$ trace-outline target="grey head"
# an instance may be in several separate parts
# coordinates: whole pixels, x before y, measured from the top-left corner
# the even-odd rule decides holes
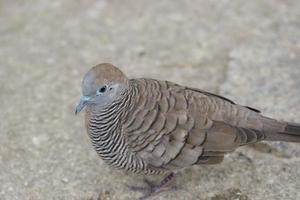
[[[129,87],[129,82],[127,77],[123,73],[123,72],[116,67],[111,64],[107,63],[103,63],[95,66],[88,71],[84,77],[82,83],[82,95],[79,103],[75,110],[75,114],[79,113],[85,106],[92,106],[96,107],[100,109],[112,103],[115,99],[119,98],[121,93]]]

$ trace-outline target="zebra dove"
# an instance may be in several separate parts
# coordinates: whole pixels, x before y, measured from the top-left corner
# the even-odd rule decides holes
[[[300,142],[300,124],[280,121],[263,116],[257,109],[236,104],[227,98],[197,89],[183,86],[170,82],[151,79],[129,79],[116,67],[110,64],[104,63],[96,66],[89,70],[82,81],[82,96],[75,112],[79,112],[86,106],[85,124],[93,145],[100,157],[112,166],[136,173],[151,174],[170,174],[156,188],[151,190],[145,197],[149,196],[153,193],[159,192],[162,187],[174,177],[174,173],[181,169],[193,165],[221,163],[225,154],[229,153],[241,146],[258,142],[263,140],[272,141]]]

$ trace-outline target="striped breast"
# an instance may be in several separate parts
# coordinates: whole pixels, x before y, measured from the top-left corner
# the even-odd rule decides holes
[[[120,169],[124,169],[136,173],[156,173],[156,170],[146,169],[145,163],[141,158],[131,151],[128,148],[127,140],[124,136],[122,129],[122,123],[127,112],[126,111],[132,107],[131,102],[131,96],[129,90],[121,95],[121,97],[114,101],[112,104],[105,108],[101,109],[90,107],[86,112],[86,128],[94,148],[98,154],[104,161],[110,165]]]

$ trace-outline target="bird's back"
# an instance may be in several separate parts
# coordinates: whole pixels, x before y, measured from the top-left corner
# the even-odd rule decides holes
[[[185,87],[166,81],[159,81],[151,79],[133,79],[130,84],[134,90],[133,95],[132,106],[124,120],[122,128],[130,150],[136,153],[152,167],[156,168],[173,169],[181,168],[195,164],[214,164],[222,161],[224,154],[232,151],[243,143],[250,139],[257,140],[262,139],[254,128],[262,129],[262,125],[257,118],[261,115],[253,110],[242,106],[236,105],[229,100],[209,93]],[[246,138],[250,134],[259,136],[255,138]],[[249,128],[253,132],[249,134]],[[246,133],[240,135],[241,131]]]

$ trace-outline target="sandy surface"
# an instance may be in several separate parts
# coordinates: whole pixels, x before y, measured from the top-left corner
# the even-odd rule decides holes
[[[167,0],[159,1],[109,0],[105,1],[87,0],[79,2],[71,0],[39,1],[35,0],[21,1],[0,0],[0,7],[0,147],[0,200],[43,200],[47,199],[68,200],[132,200],[141,195],[129,191],[124,184],[139,184],[143,177],[114,170],[104,164],[98,157],[92,148],[83,126],[83,116],[74,116],[74,109],[80,95],[80,84],[82,76],[91,66],[103,62],[110,62],[118,66],[131,77],[149,77],[169,80],[225,95],[237,102],[255,107],[270,116],[300,122],[300,1],[292,0],[259,0],[247,1],[229,0],[199,1],[177,1]],[[222,200],[293,200],[300,199],[300,144],[274,143],[262,143],[251,147],[244,147],[229,155],[221,165],[193,167],[185,170],[178,178],[177,182],[181,187],[179,191],[163,194],[153,199]]]

